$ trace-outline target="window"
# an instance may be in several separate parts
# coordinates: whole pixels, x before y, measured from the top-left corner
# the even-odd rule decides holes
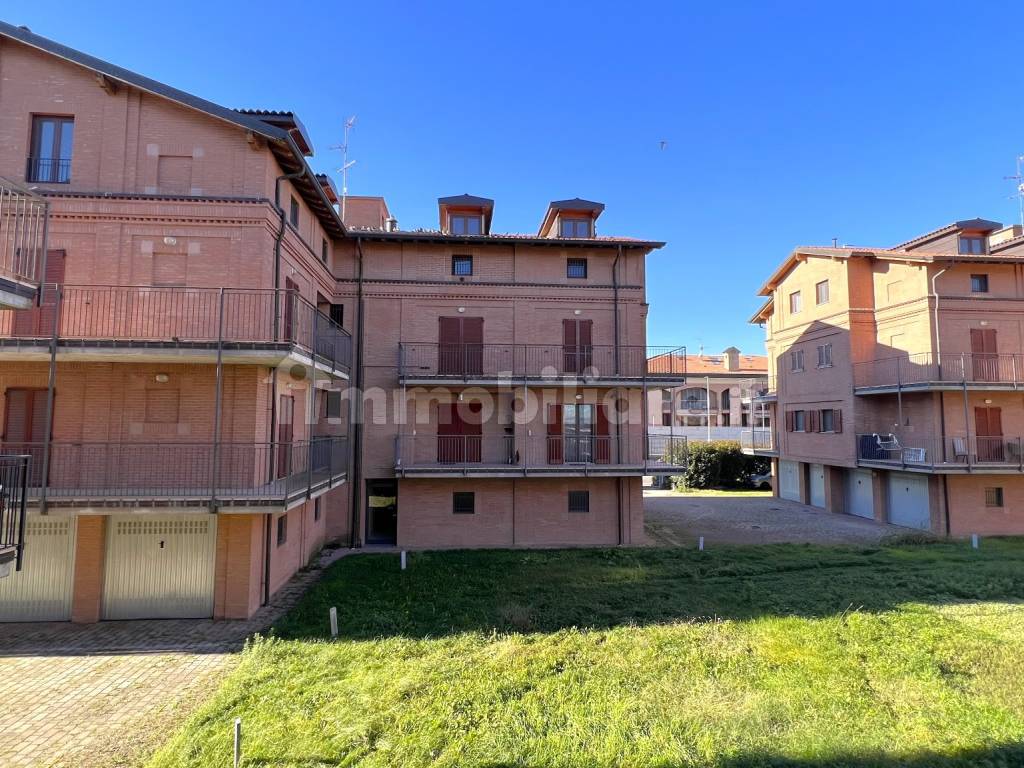
[[[285,544],[287,540],[287,514],[283,514],[278,517],[277,521],[276,544],[279,547]]]
[[[662,426],[672,426],[672,416],[670,412],[664,412],[662,415]]]
[[[989,290],[988,274],[971,274],[971,291],[974,293],[987,293]]]
[[[804,355],[803,350],[792,350],[790,354],[791,358],[791,372],[802,372],[804,369]]]
[[[328,264],[328,258],[329,254],[328,247],[328,243],[326,239],[322,237],[321,250],[321,259],[324,264]]]
[[[980,236],[969,236],[961,235],[959,238],[959,253],[966,255],[981,255],[985,253],[985,247],[984,238]]]
[[[475,492],[453,492],[453,506],[452,508],[453,514],[475,514]]]
[[[721,408],[723,411],[727,411],[731,410],[731,392],[727,389],[722,391],[720,399],[721,403]]]
[[[560,236],[564,238],[589,238],[591,235],[590,219],[567,219],[560,219]]]
[[[344,304],[331,304],[329,307],[329,314],[330,320],[337,324],[340,327],[344,327]]]
[[[568,491],[568,511],[571,513],[589,513],[589,491]]]
[[[31,155],[27,160],[26,179],[31,182],[56,183],[68,183],[71,179],[71,166],[74,126],[73,117],[34,116],[32,120]]]
[[[806,412],[802,410],[786,412],[787,422],[787,431],[792,432],[806,432]]]
[[[313,516],[314,522],[318,522],[321,518],[322,512],[321,503],[322,499],[318,497],[314,501],[313,512]]]
[[[587,258],[571,258],[567,260],[567,278],[579,278],[583,279],[587,278]]]
[[[339,391],[328,390],[326,393],[326,417],[329,419],[340,419],[342,416],[342,393]]]
[[[820,414],[820,432],[835,432],[834,426],[835,422],[834,415],[834,411],[830,409],[823,409]]]
[[[829,368],[833,366],[832,357],[832,343],[827,343],[822,345],[817,346],[817,368]]]
[[[731,414],[727,412],[723,412],[721,415],[721,421],[720,426],[729,427],[731,419]]]
[[[289,213],[290,222],[296,229],[299,225],[299,215],[300,209],[298,200],[294,197],[292,197],[290,203],[290,215]]]
[[[829,299],[829,281],[827,280],[816,283],[816,303],[820,305],[828,303]]]
[[[481,217],[478,215],[451,215],[449,220],[450,224],[450,233],[454,235],[478,235],[482,234]]]
[[[1003,487],[992,487],[988,488],[985,488],[985,507],[991,507],[1000,508],[1004,506],[1003,491]]]
[[[792,314],[796,314],[801,311],[802,305],[801,293],[797,291],[790,294],[789,300],[790,312]]]
[[[473,256],[457,255],[452,257],[452,274],[458,276],[469,276],[473,274]]]

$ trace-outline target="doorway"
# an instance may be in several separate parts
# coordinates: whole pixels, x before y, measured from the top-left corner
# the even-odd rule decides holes
[[[8,388],[5,393],[4,429],[0,443],[6,452],[31,455],[28,482],[33,488],[42,486],[43,444],[46,439],[46,417],[48,390],[39,388]]]
[[[470,402],[464,411],[461,403],[442,404],[438,406],[437,449],[438,463],[446,464],[479,463],[482,457],[482,424],[480,418],[482,404],[478,402]]]
[[[394,546],[397,542],[397,479],[367,479],[366,484],[367,514],[366,537],[367,544],[382,546]]]

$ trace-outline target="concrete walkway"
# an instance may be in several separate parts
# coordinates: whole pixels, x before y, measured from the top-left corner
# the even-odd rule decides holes
[[[695,546],[699,536],[704,536],[706,544],[721,543],[729,544],[804,543],[850,545],[873,545],[890,536],[915,533],[909,529],[849,515],[830,513],[818,508],[766,495],[741,492],[715,496],[685,495],[672,491],[644,490],[645,528],[650,544],[662,546]]]
[[[250,620],[242,622],[192,620],[127,621],[80,625],[64,623],[0,624],[0,767],[13,768],[64,766],[79,768],[138,765],[203,699],[233,667],[247,636],[264,631],[291,607],[319,577],[322,568],[350,551],[335,550],[323,552],[315,567],[298,574]]]

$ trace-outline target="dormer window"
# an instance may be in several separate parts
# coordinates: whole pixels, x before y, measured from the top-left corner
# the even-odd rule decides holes
[[[591,237],[591,220],[580,218],[562,218],[560,221],[560,236],[564,238],[587,238]]]
[[[477,215],[457,214],[451,214],[449,220],[449,230],[452,235],[480,235],[482,232],[482,223],[481,216]]]
[[[983,255],[985,252],[985,239],[983,236],[969,235],[959,235],[959,254],[966,255]]]

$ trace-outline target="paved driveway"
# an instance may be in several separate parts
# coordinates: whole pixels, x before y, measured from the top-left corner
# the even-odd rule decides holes
[[[323,553],[317,567],[300,573],[248,622],[217,622],[201,620],[131,621],[78,625],[64,623],[0,624],[0,767],[13,768],[32,766],[91,768],[99,766],[134,766],[164,740],[232,668],[247,636],[264,630],[298,600],[327,564],[345,553],[345,549]]]
[[[911,533],[910,529],[880,523],[850,515],[829,513],[817,508],[770,496],[739,493],[719,496],[688,496],[671,491],[645,490],[644,503],[647,536],[651,544],[675,546],[694,546],[699,536],[703,536],[706,543],[750,544],[792,542],[801,543],[870,545],[890,536]]]

